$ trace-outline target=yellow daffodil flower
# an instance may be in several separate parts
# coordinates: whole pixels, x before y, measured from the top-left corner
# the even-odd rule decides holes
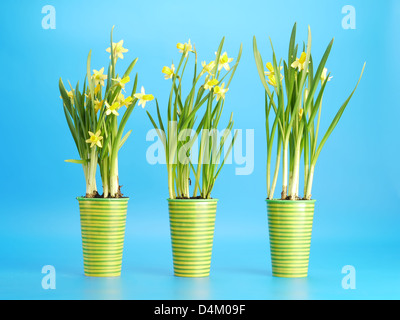
[[[117,83],[121,88],[121,89],[125,90],[125,84],[129,82],[131,77],[127,76],[123,78],[122,79],[119,77],[115,78],[117,79],[111,79],[113,80],[117,82]]]
[[[177,45],[176,46],[180,53],[185,53],[185,56],[186,58],[189,52],[189,51],[194,52],[193,48],[192,50],[192,45],[189,38],[188,43],[181,44],[183,43],[177,43]]]
[[[228,88],[224,89],[225,83],[224,83],[220,86],[216,86],[215,85],[214,92],[217,96],[216,99],[218,102],[220,98],[225,99],[225,93],[230,89]]]
[[[94,92],[94,94],[97,95],[97,93],[101,91],[101,85],[99,84],[95,87]],[[87,93],[85,95],[87,99],[90,99],[91,97],[91,93],[89,89],[87,89]]]
[[[229,63],[233,61],[233,58],[228,58],[227,52],[224,52],[221,56],[220,54],[218,70],[220,71],[223,68],[227,71],[231,70],[230,69]],[[217,51],[215,54],[217,55]]]
[[[267,79],[268,79],[267,82],[269,84],[275,87],[277,86],[276,78],[275,75],[269,75]]]
[[[208,65],[204,60],[201,64],[203,68],[202,72],[200,73],[202,74],[206,73],[206,72],[211,75],[213,70],[215,66],[215,61],[211,61]]]
[[[104,86],[104,80],[106,80],[108,76],[103,74],[104,70],[104,67],[99,70],[100,71],[94,70],[93,69],[93,73],[92,77],[94,80],[95,87],[99,85]]]
[[[105,104],[107,108],[106,113],[106,115],[115,114],[113,115],[119,116],[119,114],[117,110],[120,108],[120,104],[116,101],[117,102],[112,103],[111,107],[106,100],[105,103]]]
[[[267,83],[275,87],[277,87],[277,83],[276,76],[277,75],[271,74],[267,77]],[[282,81],[283,77],[284,76],[280,74],[280,81]]]
[[[92,145],[90,146],[91,148],[94,147],[96,145],[101,148],[102,146],[101,140],[104,138],[101,135],[100,137],[101,132],[100,130],[95,133],[95,134],[89,131],[88,133],[89,133],[90,138],[86,140],[86,143],[90,143]]]
[[[214,86],[218,84],[220,82],[216,79],[211,79],[210,81],[207,75],[206,81],[204,85],[204,89],[207,90],[211,90]]]
[[[150,101],[154,99],[154,96],[151,94],[145,94],[145,90],[143,86],[141,88],[141,93],[138,93],[134,94],[134,97],[138,99],[139,99],[139,107],[141,104],[143,109],[144,108],[146,104],[147,101]]]
[[[329,81],[333,78],[332,76],[328,78],[327,79],[327,75],[328,69],[326,68],[324,68],[322,73],[321,76],[321,81],[324,82],[327,80],[328,81]]]
[[[68,97],[72,100],[74,100],[74,90],[70,90],[72,91],[67,91],[67,93]]]
[[[266,65],[266,67],[268,71],[265,72],[265,76],[266,75],[268,79],[267,78],[267,83],[275,87],[277,86],[275,72],[274,68],[272,64],[273,63],[268,62]],[[283,77],[283,75],[279,73],[280,80],[282,81]],[[282,66],[278,69],[281,70],[282,70],[283,67]]]
[[[96,99],[94,102],[94,108],[96,113],[100,110],[103,104],[103,100],[100,101]]]
[[[299,113],[299,120],[301,120],[303,115],[303,110],[304,109],[300,108]]]
[[[172,63],[171,68],[170,68],[166,66],[163,67],[162,72],[162,73],[166,74],[164,75],[164,79],[169,80],[167,79],[172,79],[172,78],[174,74],[175,68],[174,63],[173,65]]]
[[[101,91],[101,86],[99,83],[95,88],[94,93],[95,95],[99,92]]]
[[[122,93],[119,93],[118,98],[117,96],[117,101],[120,105],[120,107],[125,106],[127,107],[132,104],[133,98],[130,96],[129,95],[126,99]]]
[[[72,104],[74,101],[74,90],[68,91],[66,90],[68,96],[71,101]],[[62,99],[62,96],[59,97]]]
[[[266,65],[267,71],[265,73],[266,76],[274,75],[274,73],[275,75],[274,68],[271,62],[268,62]],[[283,69],[283,66],[282,66],[278,69],[281,70]]]
[[[129,52],[128,51],[128,49],[124,48],[123,47],[123,40],[122,40],[117,43],[114,43],[113,41],[112,47],[114,54],[114,55],[116,59],[120,58],[123,59],[123,53]],[[105,50],[110,53],[111,53],[111,49],[110,47]],[[111,56],[110,54],[110,58],[111,60]]]
[[[292,68],[298,69],[298,71],[301,71],[305,69],[305,65],[306,57],[307,56],[305,52],[302,52],[300,58],[296,58],[296,62],[295,60],[291,65]]]

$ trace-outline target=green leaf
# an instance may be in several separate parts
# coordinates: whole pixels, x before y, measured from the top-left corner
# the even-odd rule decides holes
[[[90,161],[85,160],[81,160],[67,159],[69,160],[65,160],[65,162],[70,163],[81,164],[85,164],[89,162]]]
[[[297,23],[294,23],[294,25],[292,29],[289,46],[288,59],[288,63],[289,67],[296,59],[295,46],[296,35]]]
[[[130,75],[131,72],[138,60],[138,58],[136,58],[136,60],[135,58],[131,64],[130,64],[128,68],[124,74],[122,78],[123,78]]]
[[[309,93],[306,104],[306,110],[309,110],[311,102],[313,98],[321,78],[322,73],[330,53],[333,43],[334,39],[332,39],[328,45],[322,58],[316,72],[315,76],[311,82],[311,86],[309,89]]]
[[[87,80],[89,84],[90,92],[92,100],[94,100],[94,87],[93,80],[91,75],[91,71],[90,67],[91,63],[91,50],[90,50],[88,55],[87,62]]]
[[[131,130],[121,139],[120,143],[119,148],[120,150],[124,144],[129,137],[132,132],[132,130]]]
[[[350,95],[343,104],[339,110],[336,115],[320,143],[314,156],[312,160],[312,164],[315,165],[321,151],[327,140],[335,128],[348,104],[355,92],[360,82],[363,75],[366,64],[367,63],[364,63],[359,79],[355,87]]]

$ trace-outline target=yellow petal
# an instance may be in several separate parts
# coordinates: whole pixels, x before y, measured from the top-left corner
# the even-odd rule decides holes
[[[165,66],[164,66],[162,70],[162,73],[169,75],[173,73],[171,69],[169,67]]]
[[[266,65],[266,67],[270,72],[274,72],[274,68],[272,64],[273,63],[268,62]]]
[[[209,81],[209,85],[213,86],[219,83],[217,79],[212,79],[214,80]]]
[[[128,76],[124,77],[121,81],[121,83],[125,84],[129,82],[130,81],[130,77]]]
[[[151,94],[148,94],[144,95],[142,99],[148,101],[150,101],[154,99],[154,96]]]
[[[305,61],[306,59],[306,53],[304,52],[303,51],[299,60],[299,61],[302,65]]]

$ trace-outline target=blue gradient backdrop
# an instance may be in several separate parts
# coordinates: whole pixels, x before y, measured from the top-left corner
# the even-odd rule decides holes
[[[400,298],[399,210],[400,182],[398,129],[400,112],[398,100],[400,5],[399,1],[272,1],[111,1],[20,1],[1,1],[0,19],[1,103],[0,128],[1,132],[0,298],[99,299],[127,298],[140,299],[319,299]],[[211,277],[207,279],[181,279],[173,277],[166,197],[168,197],[166,168],[161,165],[152,166],[146,162],[146,133],[151,127],[144,110],[137,107],[127,125],[134,132],[120,154],[120,180],[125,194],[130,196],[122,278],[118,279],[90,279],[84,278],[77,197],[85,191],[82,167],[64,163],[63,159],[76,158],[77,154],[65,121],[58,89],[58,78],[75,82],[84,78],[88,50],[93,49],[92,68],[98,69],[108,63],[109,32],[115,24],[115,40],[123,39],[129,51],[119,65],[122,71],[134,57],[140,57],[135,71],[139,73],[139,83],[158,98],[164,111],[170,86],[162,77],[161,68],[179,57],[174,44],[190,39],[196,44],[200,61],[212,59],[221,37],[226,35],[225,48],[233,57],[243,41],[243,57],[226,98],[225,120],[230,110],[234,111],[235,129],[255,129],[255,156],[254,173],[246,176],[235,176],[235,165],[226,166],[215,187],[213,196],[220,199],[217,218]],[[312,27],[314,56],[320,58],[332,36],[336,39],[327,66],[334,77],[329,84],[324,100],[322,128],[326,128],[356,82],[363,64],[367,60],[366,72],[357,92],[322,153],[316,168],[313,196],[317,200],[309,278],[300,280],[275,279],[271,277],[265,198],[265,161],[264,96],[253,59],[252,38],[255,34],[265,61],[272,56],[267,37],[272,39],[278,56],[286,57],[291,27],[298,21],[298,43],[306,39],[307,25]],[[49,263],[57,269],[57,289],[45,291],[41,286],[41,268]],[[343,290],[341,268],[353,264],[357,272],[357,290]],[[356,30],[343,30],[341,8],[348,4],[355,6],[357,17]],[[49,4],[56,8],[56,30],[42,30],[42,7]],[[156,104],[150,103],[145,107],[154,113]]]

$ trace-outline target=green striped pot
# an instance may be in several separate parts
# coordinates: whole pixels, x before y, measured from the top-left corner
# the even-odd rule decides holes
[[[267,200],[267,207],[271,254],[273,276],[277,277],[296,278],[307,277],[308,273],[309,258],[312,230],[315,200],[303,201]]]
[[[169,214],[173,256],[174,275],[181,277],[209,277],[212,252],[217,203],[217,199],[194,200],[190,199],[168,199],[169,207]]]
[[[84,263],[84,272],[86,276],[97,277],[115,277],[120,276],[121,270],[125,229],[128,198],[111,199],[97,198],[86,198],[78,197],[79,202],[82,238]]]

